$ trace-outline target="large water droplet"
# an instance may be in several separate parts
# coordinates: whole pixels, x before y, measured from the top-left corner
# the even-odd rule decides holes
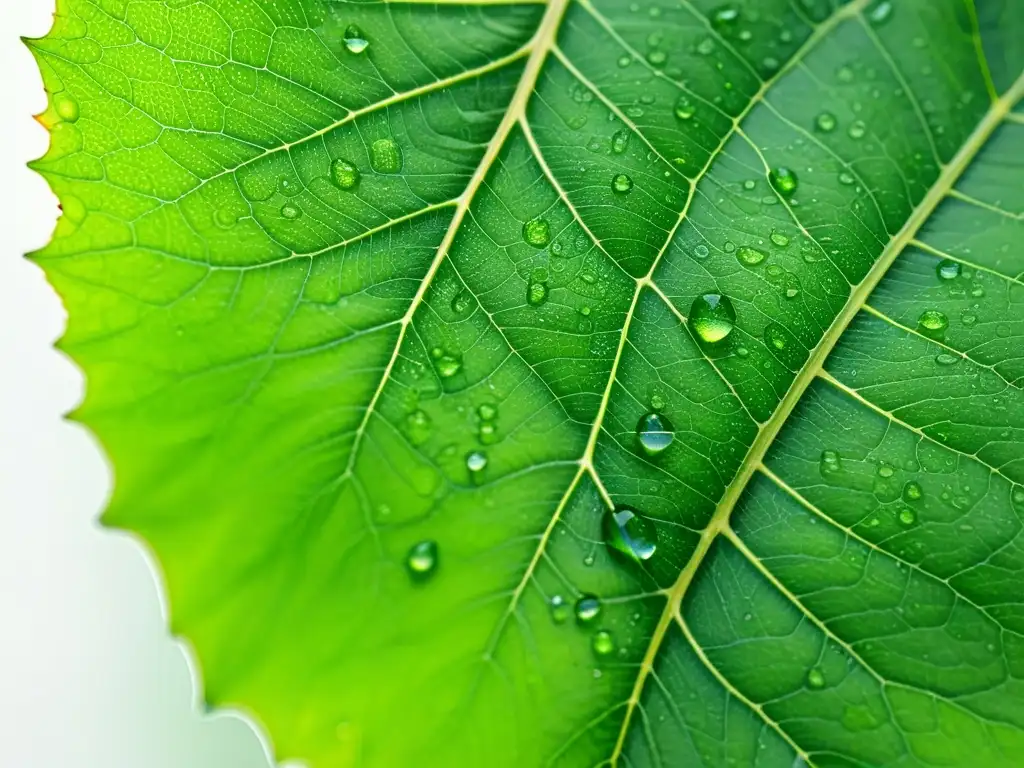
[[[837,126],[837,120],[834,114],[827,111],[825,111],[818,114],[815,121],[815,125],[818,130],[824,133],[831,133]]]
[[[610,633],[605,630],[600,630],[594,634],[592,641],[592,647],[595,653],[599,656],[606,656],[612,654],[615,649],[615,643]]]
[[[769,172],[769,181],[779,194],[784,197],[791,197],[796,191],[798,184],[798,180],[794,171],[786,167],[779,167]]]
[[[936,272],[940,280],[946,281],[955,279],[961,275],[961,263],[950,260],[943,260],[936,266]]]
[[[919,326],[925,331],[933,333],[938,333],[943,331],[948,328],[949,322],[947,316],[939,310],[930,309],[922,312],[918,319]]]
[[[429,540],[425,540],[416,544],[410,549],[406,559],[407,569],[414,580],[426,580],[436,571],[438,564],[438,548],[436,542]]]
[[[633,187],[633,181],[627,174],[617,174],[612,181],[612,189],[615,193],[622,194],[629,193]]]
[[[677,118],[681,120],[689,120],[696,114],[696,107],[687,95],[681,93],[676,102],[674,108],[674,113]]]
[[[731,301],[725,296],[711,293],[698,296],[694,301],[691,307],[689,321],[691,327],[700,339],[707,343],[717,343],[726,338],[732,331],[735,326],[736,314]]]
[[[786,235],[778,230],[773,230],[770,235],[770,239],[773,244],[779,247],[787,247],[791,239]]]
[[[79,119],[80,113],[78,102],[70,95],[66,93],[59,93],[54,97],[53,102],[54,109],[58,116],[64,121],[70,123],[74,123]]]
[[[569,605],[561,595],[555,595],[550,599],[549,604],[552,620],[557,624],[562,624],[570,617],[571,610]]]
[[[917,521],[917,515],[915,511],[909,507],[902,507],[897,516],[900,523],[905,526],[911,526]]]
[[[582,624],[587,624],[593,621],[601,613],[601,604],[599,598],[593,595],[585,594],[579,598],[575,606],[575,615],[578,622]]]
[[[615,509],[605,511],[603,519],[603,528],[606,545],[637,562],[645,561],[651,558],[656,551],[657,541],[657,531],[654,524],[629,507],[618,505]]]
[[[331,169],[331,176],[336,185],[342,189],[349,190],[355,187],[358,183],[360,179],[360,173],[357,167],[349,161],[342,159],[337,159],[332,162]]]
[[[443,378],[450,378],[454,376],[461,370],[462,364],[461,360],[456,356],[448,354],[442,354],[435,360],[438,373]]]
[[[915,481],[908,481],[904,486],[902,492],[902,496],[905,501],[911,502],[921,499],[923,495],[922,487]]]
[[[550,241],[550,227],[548,221],[542,218],[536,218],[525,223],[522,230],[523,238],[527,243],[536,248],[544,248]]]
[[[481,451],[473,451],[466,456],[466,467],[470,472],[475,474],[483,471],[486,467],[488,463],[487,455]]]
[[[638,441],[645,453],[652,456],[662,453],[673,441],[675,436],[672,426],[667,418],[656,412],[651,412],[641,417],[638,423],[636,432]]]
[[[820,689],[824,687],[826,682],[823,672],[818,668],[814,667],[809,670],[806,678],[808,687],[815,689]]]
[[[752,267],[757,265],[764,261],[767,255],[763,252],[755,248],[748,246],[740,246],[736,251],[736,257],[743,265]]]
[[[546,283],[542,281],[532,281],[528,284],[527,291],[527,300],[528,304],[535,307],[543,304],[547,300],[548,294],[548,288]]]
[[[344,33],[344,41],[346,49],[350,52],[355,54],[359,54],[366,50],[369,44],[359,27],[353,24],[348,26]]]
[[[398,144],[391,138],[382,138],[374,141],[371,146],[371,167],[379,174],[395,174],[402,170],[403,162],[402,152]]]

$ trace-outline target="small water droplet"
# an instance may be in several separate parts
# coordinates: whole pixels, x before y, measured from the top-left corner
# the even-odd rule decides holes
[[[908,481],[904,486],[902,492],[902,498],[908,502],[916,501],[922,498],[923,494],[922,486],[915,481]]]
[[[681,120],[689,120],[696,114],[696,107],[686,94],[681,94],[676,101],[674,108],[674,113],[677,118]]]
[[[593,595],[585,594],[579,598],[575,606],[575,616],[577,621],[582,624],[588,624],[598,617],[601,611],[601,604],[600,599]],[[591,556],[589,565],[593,563],[593,559]]]
[[[697,259],[703,259],[707,258],[709,254],[709,250],[707,246],[702,244],[700,244],[694,247],[693,254]]]
[[[488,463],[487,455],[481,451],[473,451],[466,456],[466,467],[470,472],[475,474],[484,470]]]
[[[650,398],[650,405],[652,409],[657,410],[661,410],[665,407],[666,403],[663,397],[657,393],[653,393]]]
[[[966,326],[969,327],[973,326],[977,321],[977,314],[970,310],[963,310],[960,317],[961,323]]]
[[[561,595],[554,595],[549,602],[549,606],[552,619],[556,624],[562,624],[568,619],[571,612],[570,606]]]
[[[299,218],[301,214],[301,210],[295,205],[288,203],[283,206],[280,211],[281,216],[286,219],[293,220]]]
[[[944,331],[948,326],[948,319],[946,315],[940,311],[931,309],[923,311],[918,319],[919,326],[924,330],[929,332],[936,333]]]
[[[65,93],[59,93],[54,97],[53,102],[54,109],[58,116],[64,121],[70,123],[76,122],[80,116],[80,112],[79,105],[76,99],[69,94]]]
[[[936,272],[940,280],[946,281],[955,279],[961,275],[961,263],[950,260],[943,260],[936,266]]]
[[[349,190],[354,188],[358,183],[360,179],[360,173],[357,167],[352,163],[344,159],[339,158],[333,161],[331,165],[331,176],[336,185],[343,190]]]
[[[841,470],[842,466],[841,461],[841,457],[838,451],[827,449],[822,451],[820,458],[819,467],[820,472],[824,475],[833,474]]]
[[[791,197],[796,191],[798,184],[798,180],[794,171],[786,167],[779,167],[769,172],[769,181],[779,194],[784,197]]]
[[[438,548],[436,542],[429,539],[416,544],[410,549],[406,558],[406,566],[413,579],[419,581],[428,579],[436,570],[438,565]]]
[[[673,441],[675,436],[672,426],[667,418],[656,412],[652,412],[642,416],[638,423],[636,431],[638,441],[645,453],[652,456],[662,453]]]
[[[891,17],[893,10],[893,4],[888,0],[881,0],[868,10],[867,16],[872,25],[879,26],[883,24]]]
[[[780,247],[787,247],[791,239],[786,235],[778,230],[773,230],[770,235],[770,239],[773,244]]]
[[[497,406],[489,403],[484,403],[477,407],[477,414],[479,418],[485,421],[491,421],[497,418],[498,412]]]
[[[866,127],[863,121],[855,120],[849,127],[847,132],[850,137],[854,139],[861,139],[866,133]]]
[[[717,30],[724,31],[730,29],[738,22],[740,15],[739,10],[736,6],[729,4],[714,9],[711,15],[712,24]]]
[[[651,558],[656,551],[657,541],[657,531],[653,523],[628,506],[618,506],[614,509],[605,511],[603,519],[603,530],[606,544],[614,550],[619,552],[636,562],[645,561]]]
[[[764,336],[769,347],[780,351],[785,349],[788,343],[786,335],[780,325],[774,323],[770,323],[765,327]]]
[[[665,64],[667,60],[667,55],[664,51],[658,50],[652,50],[647,55],[647,60],[652,66],[659,67]]]
[[[934,360],[939,366],[949,366],[954,365],[959,362],[960,358],[955,355],[947,353],[939,353]]]
[[[838,174],[838,179],[840,183],[846,186],[852,186],[856,181],[855,177],[847,171],[843,171]]]
[[[422,445],[430,436],[432,428],[432,423],[428,414],[421,410],[417,410],[406,416],[406,426],[410,442],[415,446]]]
[[[450,378],[454,376],[461,370],[462,364],[461,360],[456,356],[448,354],[441,354],[435,361],[438,373],[443,378]]]
[[[917,519],[917,515],[915,511],[909,507],[902,507],[897,516],[900,523],[905,526],[913,525]]]
[[[595,653],[599,656],[606,656],[612,654],[615,649],[614,641],[610,633],[605,630],[600,630],[593,635],[592,642],[592,646]]]
[[[750,246],[740,246],[736,251],[736,256],[740,263],[749,267],[755,266],[763,262],[767,256],[764,252]]]
[[[890,464],[881,463],[877,470],[877,476],[884,478],[891,478],[894,473],[894,469]]]
[[[359,27],[353,24],[348,26],[344,33],[344,41],[346,49],[353,54],[359,54],[366,50],[369,44]]]
[[[824,112],[819,113],[815,120],[815,125],[818,130],[824,133],[831,133],[837,126],[837,120],[834,114],[825,110]]]
[[[627,174],[617,174],[612,181],[612,189],[615,193],[622,194],[629,193],[633,187],[633,181]]]
[[[689,321],[691,327],[702,341],[708,343],[717,343],[726,338],[732,331],[735,326],[736,314],[731,301],[726,296],[708,293],[698,296],[691,306]]]
[[[622,154],[627,150],[631,136],[631,134],[627,129],[622,129],[613,134],[611,146],[614,154]]]
[[[403,162],[403,155],[399,146],[392,138],[382,138],[374,141],[371,146],[371,167],[379,174],[395,174],[402,170]]]
[[[473,302],[472,296],[468,290],[463,290],[454,297],[451,302],[451,310],[457,315],[462,315],[469,311],[472,306]]]
[[[809,670],[806,678],[808,687],[815,689],[820,689],[825,686],[826,682],[823,672],[816,667]]]

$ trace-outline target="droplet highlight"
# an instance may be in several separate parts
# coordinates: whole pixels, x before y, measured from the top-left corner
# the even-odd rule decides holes
[[[706,343],[718,343],[725,339],[734,329],[736,321],[736,313],[731,301],[726,296],[710,293],[698,296],[691,306],[689,321],[691,327],[699,338]]]
[[[351,53],[355,54],[359,54],[365,51],[369,47],[369,42],[365,37],[359,27],[353,24],[348,26],[344,33],[344,41],[346,49]]]
[[[637,439],[643,451],[650,456],[658,455],[668,448],[674,440],[675,436],[672,426],[666,417],[656,412],[651,412],[641,417],[636,428]]]
[[[424,540],[413,545],[409,551],[406,560],[407,570],[414,580],[420,581],[428,579],[436,571],[438,564],[438,548],[436,542],[429,540]]]

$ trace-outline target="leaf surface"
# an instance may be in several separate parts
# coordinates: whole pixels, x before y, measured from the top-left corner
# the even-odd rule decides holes
[[[75,415],[103,440],[117,478],[105,522],[138,533],[155,551],[166,577],[173,629],[196,648],[209,702],[243,706],[265,723],[279,756],[322,766],[474,765],[1013,766],[1024,752],[1024,391],[1024,108],[1024,13],[1001,0],[749,0],[744,3],[551,0],[545,4],[216,0],[60,0],[52,33],[31,43],[53,102],[42,118],[54,139],[37,166],[60,196],[63,212],[53,242],[36,256],[69,308],[64,348],[87,372],[88,394]],[[634,562],[605,546],[607,510],[634,508],[657,532],[654,556]],[[699,296],[725,296],[737,316],[724,340],[707,341]],[[674,439],[654,456],[642,448],[637,424],[653,414]],[[575,622],[571,606],[589,594],[602,601],[596,618]],[[410,570],[412,552],[437,556],[428,574]]]

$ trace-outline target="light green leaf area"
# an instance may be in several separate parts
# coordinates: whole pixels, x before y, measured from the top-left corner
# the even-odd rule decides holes
[[[1024,754],[1024,14],[1015,0],[670,0],[550,0],[545,4],[220,0],[61,0],[52,33],[31,43],[51,95],[52,148],[37,164],[64,207],[53,243],[34,256],[67,302],[70,325],[60,345],[88,374],[88,395],[75,415],[103,441],[117,476],[105,523],[137,533],[154,549],[166,577],[173,629],[195,648],[210,704],[243,706],[265,725],[278,755],[316,767],[389,766],[1021,766]],[[608,544],[612,507],[633,536],[633,559]],[[595,612],[574,608],[587,595],[600,600]]]

